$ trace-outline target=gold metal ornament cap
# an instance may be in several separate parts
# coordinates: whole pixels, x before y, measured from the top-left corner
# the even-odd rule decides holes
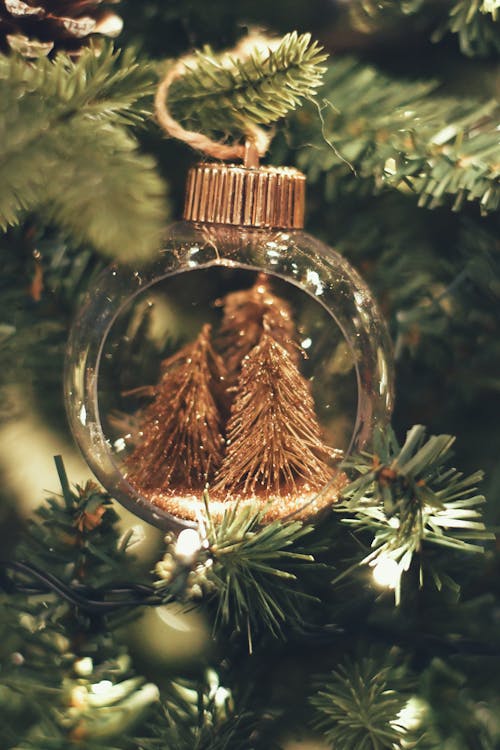
[[[184,219],[189,221],[258,228],[301,229],[304,225],[305,195],[305,175],[294,168],[265,166],[250,167],[233,164],[201,163],[191,168],[188,175],[184,213]]]

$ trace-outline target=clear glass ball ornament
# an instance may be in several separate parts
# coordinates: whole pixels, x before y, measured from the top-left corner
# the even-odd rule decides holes
[[[341,460],[368,445],[375,427],[389,421],[393,398],[393,376],[390,344],[384,321],[368,288],[354,269],[338,253],[303,231],[295,229],[272,229],[183,221],[171,226],[167,242],[155,261],[139,270],[115,266],[106,269],[88,293],[73,325],[67,350],[66,385],[67,411],[74,436],[93,472],[113,497],[142,518],[165,529],[195,526],[204,505],[203,492],[207,486],[211,514],[217,519],[234,503],[262,506],[265,521],[282,518],[311,516],[335,501],[346,480]]]

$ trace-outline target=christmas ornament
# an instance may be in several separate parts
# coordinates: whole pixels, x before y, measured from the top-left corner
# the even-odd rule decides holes
[[[64,0],[0,0],[0,49],[5,52],[13,50],[31,58],[41,57],[60,50],[72,55],[77,55],[83,46],[88,46],[91,39],[95,44],[95,35],[114,37],[118,35],[122,28],[121,18],[106,7],[120,0]]]
[[[137,513],[161,526],[189,525],[199,518],[204,488],[208,485],[211,515],[216,519],[236,503],[255,503],[265,510],[265,519],[308,516],[335,501],[346,479],[341,467],[343,457],[366,446],[375,425],[387,421],[392,407],[391,357],[386,329],[369,290],[353,268],[329,247],[303,232],[305,178],[295,169],[203,163],[190,170],[186,197],[185,220],[171,227],[163,250],[149,267],[134,270],[112,266],[89,293],[73,327],[68,350],[67,393],[69,417],[76,438],[94,472],[111,494]]]
[[[334,503],[348,479],[342,469],[343,458],[367,445],[375,425],[388,421],[392,406],[392,377],[390,347],[386,329],[369,290],[353,268],[330,248],[304,232],[305,176],[294,168],[259,166],[259,158],[267,149],[270,134],[251,124],[246,145],[214,142],[203,134],[185,130],[166,109],[168,87],[184,71],[182,61],[168,71],[156,94],[156,115],[167,132],[220,161],[195,165],[188,177],[183,221],[171,226],[157,259],[141,269],[110,267],[88,294],[73,327],[67,353],[66,398],[72,430],[90,466],[108,491],[130,509],[161,527],[190,526],[206,520],[207,496],[211,523],[220,520],[228,509],[255,505],[263,521],[307,517]],[[228,158],[244,159],[243,165],[219,163]]]

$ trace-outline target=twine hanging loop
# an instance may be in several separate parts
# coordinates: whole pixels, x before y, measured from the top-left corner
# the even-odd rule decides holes
[[[167,105],[168,93],[173,82],[185,75],[189,70],[189,63],[195,59],[191,54],[178,60],[168,71],[158,86],[155,98],[155,110],[157,121],[169,136],[185,142],[193,148],[202,152],[208,156],[221,160],[231,160],[238,159],[244,161],[246,166],[257,166],[258,158],[264,156],[268,149],[271,135],[259,126],[248,124],[245,134],[246,144],[237,143],[229,144],[213,140],[202,133],[184,128],[171,114]]]

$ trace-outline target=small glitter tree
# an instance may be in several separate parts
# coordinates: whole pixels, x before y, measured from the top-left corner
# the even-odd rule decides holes
[[[219,301],[218,305],[223,307],[224,315],[216,340],[217,347],[222,352],[229,377],[239,374],[243,358],[259,343],[262,335],[265,317],[275,340],[285,348],[296,363],[299,359],[299,352],[294,342],[296,332],[289,303],[271,292],[269,280],[265,274],[259,273],[255,284],[249,289],[229,293]]]
[[[221,358],[214,350],[211,343],[211,326],[206,324],[195,341],[161,363],[162,376],[157,386],[152,389],[154,399],[144,412],[140,428],[140,441],[127,460],[129,482],[145,489],[165,490],[174,487],[180,490],[201,489],[221,463],[223,452],[223,418],[221,414],[225,391],[225,367]]]
[[[292,355],[275,337],[272,317],[265,315],[263,321],[263,331],[258,343],[243,360],[227,427],[226,452],[213,486],[214,495],[220,494],[246,496],[265,493],[282,495],[303,490],[310,492],[322,488],[334,474],[327,462],[336,455],[322,440],[308,381],[301,375]]]
[[[196,340],[162,363],[162,375],[157,386],[138,390],[154,399],[138,417],[139,435],[136,447],[126,461],[129,481],[146,493],[152,502],[193,518],[199,492],[208,484],[213,506],[220,512],[233,500],[259,500],[265,503],[280,498],[280,511],[297,511],[335,476],[331,461],[342,457],[342,452],[328,447],[323,441],[309,382],[300,372],[301,351],[294,340],[296,332],[289,304],[271,291],[269,279],[260,273],[255,284],[249,289],[232,292],[218,303],[224,306],[223,319],[216,340],[219,355],[211,341],[211,326],[205,324]]]

